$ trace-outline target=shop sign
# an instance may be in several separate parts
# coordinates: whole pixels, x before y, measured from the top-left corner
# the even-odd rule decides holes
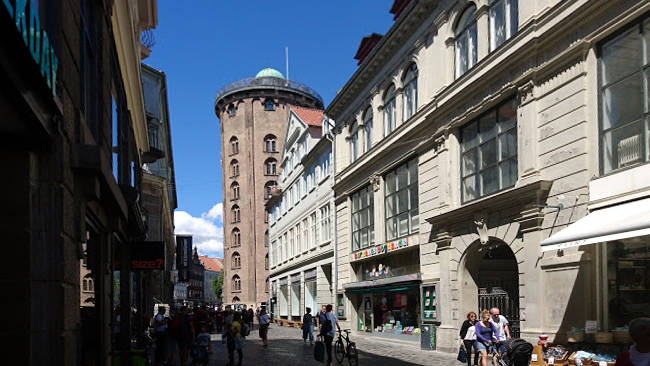
[[[58,60],[51,45],[46,31],[40,27],[40,21],[38,15],[37,4],[30,0],[15,0],[14,5],[11,4],[10,0],[3,0],[4,6],[14,21],[17,30],[22,37],[25,44],[37,65],[40,66],[40,71],[42,75],[46,80],[48,86],[51,90],[53,95],[56,95],[56,82],[58,66]]]
[[[164,242],[160,241],[156,241],[154,242],[140,242],[131,244],[131,270],[164,270]],[[121,270],[119,260],[114,262],[114,270]]]
[[[192,254],[193,247],[192,240],[192,236],[186,235],[177,235],[176,238],[177,245],[176,246],[176,257],[178,274],[179,278],[179,282],[185,282],[189,281],[189,276]]]
[[[405,238],[371,247],[357,252],[353,253],[354,260],[383,254],[403,248],[408,246],[409,242],[408,237]]]

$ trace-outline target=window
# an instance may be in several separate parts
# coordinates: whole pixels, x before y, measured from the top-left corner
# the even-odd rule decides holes
[[[269,247],[269,234],[268,230],[265,230],[264,237],[265,247]]]
[[[228,108],[228,114],[230,117],[234,117],[235,116],[237,111],[237,107],[233,104],[230,104]]]
[[[267,275],[265,286],[265,292],[267,292],[268,293],[270,288],[269,283],[269,278]]]
[[[601,101],[600,126],[601,173],[606,173],[650,161],[650,107],[648,103],[650,90],[650,19],[646,18],[642,27],[637,23],[630,29],[601,45],[599,49],[600,63],[600,97]]]
[[[237,269],[241,268],[241,257],[238,252],[234,252],[232,256],[231,267],[233,269]]]
[[[266,99],[264,102],[264,110],[267,111],[274,111],[275,109],[275,104],[273,100],[271,99]]]
[[[308,218],[305,218],[302,223],[303,234],[302,237],[302,250],[305,251],[308,249],[309,241],[309,223]]]
[[[271,255],[272,265],[275,266],[278,262],[277,245],[277,241],[273,241],[271,244],[272,256]]]
[[[240,222],[240,210],[239,206],[235,205],[231,207],[232,223],[236,223]]]
[[[81,0],[81,26],[80,30],[81,48],[81,109],[84,114],[86,122],[95,138],[98,139],[97,109],[98,111],[96,92],[95,88],[98,83],[97,58],[97,45],[96,41],[97,37],[97,27],[95,1],[89,0]]]
[[[233,247],[237,247],[241,245],[241,234],[239,229],[238,228],[234,228],[231,233],[231,239],[232,245]]]
[[[118,107],[117,102],[115,98],[115,92],[113,92],[111,100],[112,122],[112,171],[115,179],[117,183],[120,183],[119,175],[120,169],[120,149],[122,144],[121,141],[122,140],[120,124],[121,113]]]
[[[239,153],[239,142],[237,137],[233,136],[230,140],[231,152],[230,150],[231,155],[234,155]]]
[[[232,278],[232,291],[236,291],[237,292],[241,291],[241,281],[239,276],[238,275],[234,275]],[[233,302],[235,303],[239,302],[239,300],[236,296],[234,299],[233,297]]]
[[[272,135],[267,135],[264,139],[264,151],[267,152],[277,152],[277,140],[276,136]]]
[[[240,187],[238,183],[237,182],[233,182],[231,185],[231,189],[232,199],[234,200],[238,200],[240,197]]]
[[[94,291],[94,286],[93,281],[92,279],[88,279],[88,287],[89,291]]]
[[[269,257],[268,252],[265,256],[265,269],[268,270],[269,268]],[[268,283],[268,278],[267,280],[267,285]]]
[[[356,122],[355,122],[351,125],[350,130],[350,135],[349,139],[350,145],[350,161],[351,163],[357,160],[359,155],[358,144],[358,126]]]
[[[311,224],[311,235],[310,248],[314,248],[318,242],[318,227],[317,212],[313,212],[310,216]]]
[[[493,0],[490,6],[489,14],[490,30],[490,50],[494,50],[518,31],[518,0]]]
[[[385,184],[385,206],[386,228],[386,240],[391,240],[411,234],[419,229],[418,205],[418,174],[417,159],[412,159],[386,175],[384,178]]]
[[[374,196],[372,186],[368,184],[368,186],[355,193],[351,196],[352,218],[352,250],[355,251],[369,246],[375,244],[374,235]]]
[[[294,257],[292,256],[296,255],[295,247],[295,243],[294,230],[290,228],[288,236],[289,238],[289,257]]]
[[[283,238],[283,248],[284,254],[283,252],[283,257],[285,260],[289,258],[289,253],[288,244],[289,246],[288,239],[288,234],[286,233],[284,233]]]
[[[276,187],[277,183],[276,181],[267,181],[269,182],[265,183],[265,199],[269,199],[271,197],[273,189]]]
[[[409,66],[405,75],[403,79],[404,90],[403,95],[403,120],[406,121],[417,111],[417,82],[418,72],[416,64],[413,63]]]
[[[264,212],[264,223],[268,223],[269,222],[269,218],[270,216],[269,211],[265,209]]]
[[[83,286],[83,291],[88,291],[88,281],[85,279],[83,279],[83,283],[82,288]]]
[[[364,131],[364,145],[363,149],[364,153],[368,151],[372,147],[372,143],[373,137],[372,138],[373,130],[373,112],[371,107],[368,107],[364,113],[363,118],[364,123],[363,127]]]
[[[239,176],[239,165],[237,160],[235,159],[233,159],[230,163],[230,170],[231,178]]]
[[[387,90],[384,96],[384,107],[383,105],[384,113],[384,136],[388,136],[396,127],[396,113],[395,90],[395,86],[391,84]]]
[[[321,219],[321,231],[322,235],[321,240],[324,242],[330,240],[330,208],[328,204],[320,209]]]
[[[455,60],[456,78],[461,77],[464,73],[475,65],[477,61],[477,28],[475,16],[476,8],[474,4],[465,9],[455,28]]]
[[[516,108],[514,98],[489,111],[478,119],[464,126],[461,130],[461,151],[462,201],[466,202],[495,192],[513,186],[517,179],[517,153]]]
[[[301,251],[302,236],[301,233],[301,225],[299,221],[296,225],[295,231],[296,235],[296,251],[297,253]]]
[[[271,158],[266,160],[264,164],[265,166],[265,175],[277,175],[277,163],[276,159]]]

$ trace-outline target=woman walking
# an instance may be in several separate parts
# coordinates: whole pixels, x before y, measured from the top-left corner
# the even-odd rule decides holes
[[[307,337],[309,337],[310,345],[313,345],[313,327],[312,320],[313,318],[311,314],[311,308],[307,307],[306,312],[303,316],[302,325],[303,335],[302,335],[304,343],[306,343],[307,339]]]
[[[471,359],[474,354],[474,361],[473,365],[476,366],[478,363],[478,352],[476,346],[476,336],[475,325],[477,321],[477,314],[474,312],[469,312],[467,315],[467,318],[463,323],[460,330],[460,338],[465,348],[467,355],[467,365],[472,366]]]
[[[490,312],[486,309],[481,312],[481,321],[475,324],[476,340],[476,347],[481,356],[480,365],[483,366],[488,366],[488,355],[495,353],[493,342],[494,340],[498,339],[498,333],[495,327],[490,321]]]
[[[263,343],[263,347],[267,347],[268,345],[268,330],[270,323],[270,317],[267,313],[266,309],[262,309],[258,319],[259,327],[260,325],[259,333],[261,340],[262,338]]]
[[[229,358],[229,366],[234,366],[234,351],[237,350],[238,356],[238,361],[237,365],[240,366],[242,365],[243,356],[244,338],[241,333],[243,326],[243,322],[241,314],[238,312],[236,312],[232,324],[229,328],[228,333],[227,345]]]

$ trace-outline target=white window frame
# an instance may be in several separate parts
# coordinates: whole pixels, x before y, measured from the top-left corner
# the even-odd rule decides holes
[[[353,252],[373,245],[375,244],[375,237],[374,232],[375,228],[374,221],[374,192],[371,184],[370,184],[351,195],[351,200],[350,204],[351,210],[351,246]],[[362,234],[365,230],[366,234],[365,244],[361,242]],[[362,216],[365,215],[367,221],[365,225],[361,225]],[[364,201],[364,205],[359,204]]]
[[[490,51],[493,51],[510,38],[518,31],[518,0],[492,0],[490,4],[489,15]],[[498,32],[502,30],[503,38],[501,39],[497,39]],[[500,24],[498,19],[501,15],[503,17],[502,24]]]
[[[476,10],[476,6],[472,4],[466,8],[461,16],[455,30],[455,77],[459,78],[474,66],[477,62],[478,57],[477,44],[478,33],[477,22],[475,18]],[[467,65],[461,64],[461,55],[466,55]]]
[[[391,132],[395,130],[397,126],[396,99],[395,92],[396,92],[394,84],[391,84],[387,90],[384,97],[383,115],[384,117],[384,137],[388,136]]]
[[[321,222],[321,243],[329,241],[331,232],[330,229],[330,208],[329,204],[328,204],[320,208]]]
[[[406,121],[414,115],[417,111],[418,83],[418,71],[416,63],[412,63],[408,68],[403,81],[404,85],[403,98],[403,121]]]
[[[407,236],[419,231],[419,206],[418,165],[418,159],[414,158],[402,164],[391,171],[384,175],[385,233],[387,242],[393,240]],[[407,219],[407,228],[404,233],[400,227],[400,220]],[[405,185],[400,184],[400,173],[406,173],[406,180]],[[396,188],[393,192],[389,187],[394,183]],[[406,199],[405,207],[402,208],[402,199]],[[388,208],[389,204],[392,204],[393,209],[392,213]],[[393,228],[391,236],[391,227]]]

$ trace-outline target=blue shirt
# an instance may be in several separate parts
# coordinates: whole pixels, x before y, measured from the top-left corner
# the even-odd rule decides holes
[[[330,313],[326,313],[326,319],[331,322],[332,328],[331,326],[331,330],[327,333],[328,336],[333,337],[335,336],[336,330],[336,325],[338,321],[338,318],[333,313],[329,312]]]

